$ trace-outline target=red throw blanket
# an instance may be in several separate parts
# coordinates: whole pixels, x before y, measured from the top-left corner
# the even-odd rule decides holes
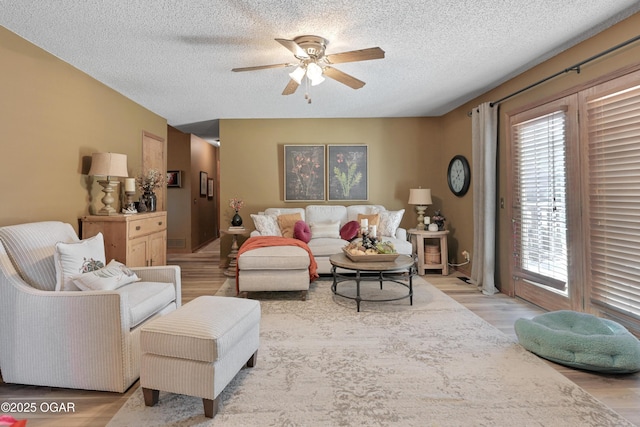
[[[313,281],[319,277],[317,270],[317,263],[307,244],[298,239],[275,236],[255,236],[246,240],[239,249],[237,256],[239,260],[240,255],[247,251],[254,249],[265,247],[280,246],[296,246],[306,250],[310,259],[309,271],[310,281]],[[239,292],[239,262],[236,268],[236,291]]]

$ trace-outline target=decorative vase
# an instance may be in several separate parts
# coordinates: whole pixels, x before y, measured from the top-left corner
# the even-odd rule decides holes
[[[433,222],[438,225],[438,230],[440,231],[444,231],[445,226],[444,226],[446,219],[441,215],[440,210],[437,210],[432,218]]]
[[[242,219],[238,213],[237,209],[235,212],[235,214],[232,218],[231,223],[232,226],[241,226],[242,224]]]
[[[157,201],[157,197],[155,193],[153,192],[144,192],[143,197],[146,207],[148,212],[154,212],[156,211]]]

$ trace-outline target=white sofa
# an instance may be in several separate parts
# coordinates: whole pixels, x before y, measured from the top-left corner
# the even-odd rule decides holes
[[[49,221],[0,227],[0,368],[4,382],[11,383],[92,390],[123,392],[140,377],[140,327],[154,317],[171,312],[181,305],[181,283],[179,266],[131,268],[141,280],[112,290],[78,291],[56,291],[57,272],[54,260],[55,247],[58,242],[73,243],[80,241],[71,225],[62,222]]]
[[[387,211],[383,205],[353,205],[349,206],[335,205],[309,205],[304,208],[269,208],[259,214],[276,218],[280,215],[293,214],[298,213],[305,222],[310,226],[312,233],[311,240],[307,243],[318,265],[318,274],[331,274],[331,265],[329,261],[329,256],[339,252],[349,242],[338,237],[313,237],[314,225],[339,222],[340,228],[350,221],[357,221],[359,214],[369,215],[377,213],[385,216],[402,217],[404,210],[394,211]],[[390,241],[395,247],[396,251],[400,254],[412,255],[412,245],[407,239],[407,230],[398,226],[393,235],[386,235],[378,232],[383,241]],[[252,231],[251,236],[264,235],[256,225],[256,230]],[[251,215],[255,225],[255,216]],[[391,226],[385,228],[390,229],[395,228]]]

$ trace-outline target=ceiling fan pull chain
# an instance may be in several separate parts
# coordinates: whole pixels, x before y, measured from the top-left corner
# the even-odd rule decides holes
[[[308,104],[311,104],[311,98],[309,94],[310,90],[310,86],[309,79],[308,77],[305,77],[305,86],[306,84],[305,99],[306,99]]]

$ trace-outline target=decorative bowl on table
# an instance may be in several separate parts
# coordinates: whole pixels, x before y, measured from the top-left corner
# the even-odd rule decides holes
[[[392,243],[388,242],[383,242],[374,238],[365,238],[354,241],[343,247],[343,251],[350,260],[354,262],[377,262],[394,261],[399,255],[396,251]]]

